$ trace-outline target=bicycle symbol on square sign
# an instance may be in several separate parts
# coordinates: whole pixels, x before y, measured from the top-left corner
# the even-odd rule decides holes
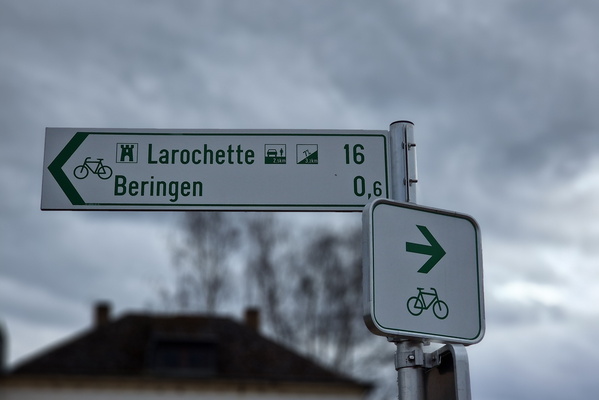
[[[423,311],[432,307],[433,314],[439,319],[444,319],[448,316],[449,310],[448,305],[443,301],[439,299],[436,288],[430,288],[430,292],[424,291],[424,288],[418,288],[418,295],[410,297],[407,302],[407,308],[410,313],[415,316],[421,315]]]

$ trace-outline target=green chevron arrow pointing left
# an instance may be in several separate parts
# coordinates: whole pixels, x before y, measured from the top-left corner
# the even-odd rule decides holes
[[[69,200],[71,201],[72,205],[85,205],[85,202],[62,169],[64,165],[87,137],[89,133],[76,133],[63,149],[48,167],[48,169]]]

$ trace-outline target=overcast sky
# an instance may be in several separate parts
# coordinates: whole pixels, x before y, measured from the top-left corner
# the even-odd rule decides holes
[[[480,222],[483,240],[487,333],[482,342],[469,348],[473,398],[480,400],[518,399],[587,399],[599,392],[596,370],[599,352],[594,339],[599,336],[599,22],[599,2],[550,0],[364,1],[164,1],[0,0],[0,320],[9,334],[9,359],[13,362],[89,325],[92,304],[99,299],[112,300],[117,312],[140,308],[155,298],[156,283],[168,279],[170,259],[168,239],[176,229],[177,213],[40,212],[44,127],[146,128],[388,129],[390,123],[402,118],[415,123],[420,185],[418,203],[471,214]]]

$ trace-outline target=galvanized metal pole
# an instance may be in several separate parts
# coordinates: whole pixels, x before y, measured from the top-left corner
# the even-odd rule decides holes
[[[414,140],[414,126],[412,122],[408,121],[395,121],[390,126],[391,171],[392,193],[392,200],[403,202],[410,202],[416,204],[417,194],[417,184],[418,180],[417,176],[416,153],[416,144]]]
[[[393,200],[403,202],[416,203],[417,197],[416,183],[418,183],[416,167],[416,155],[413,128],[413,123],[409,121],[395,121],[390,126],[390,135],[392,192]],[[392,337],[388,339],[396,344],[395,367],[398,373],[398,400],[425,400],[424,375],[424,346],[422,341]]]
[[[424,357],[423,344],[421,341],[409,340],[399,340],[393,339],[397,347],[395,359],[395,367],[398,372],[398,400],[425,400],[424,373]]]

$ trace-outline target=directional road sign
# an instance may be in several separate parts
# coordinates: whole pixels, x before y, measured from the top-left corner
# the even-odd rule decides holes
[[[47,128],[41,208],[45,210],[304,210],[361,211],[366,203],[376,198],[390,196],[388,131],[284,130],[136,130]]]
[[[364,261],[365,297],[364,311],[366,324],[374,333],[385,336],[400,336],[466,344],[472,344],[481,340],[484,334],[484,311],[481,244],[479,228],[475,220],[467,215],[404,203],[398,203],[383,199],[376,199],[366,207],[363,214],[364,236]]]

